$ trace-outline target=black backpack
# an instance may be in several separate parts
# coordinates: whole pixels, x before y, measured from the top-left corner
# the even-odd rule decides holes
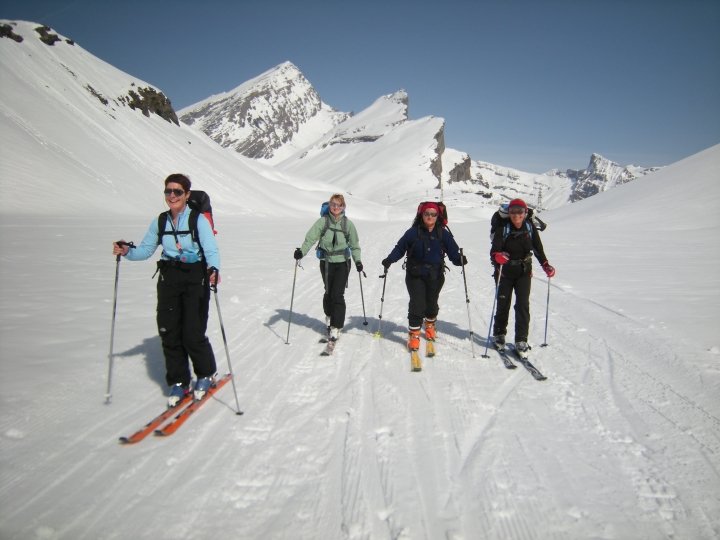
[[[492,240],[495,232],[498,227],[504,227],[504,239],[509,235],[509,226],[508,203],[500,204],[500,207],[493,215],[491,219],[490,238]],[[543,231],[547,228],[547,224],[543,221],[534,213],[533,209],[528,207],[528,211],[526,219],[526,225],[531,232],[530,228],[539,231]]]
[[[199,215],[203,214],[209,222],[214,234],[218,234],[214,227],[214,223],[209,195],[206,192],[198,190],[191,190],[188,200],[188,205],[191,210],[188,223],[189,225],[189,230],[181,231],[166,231],[166,226],[169,215],[169,211],[161,212],[158,217],[158,244],[160,244],[164,235],[173,235],[177,239],[177,235],[184,234],[191,234],[193,241],[200,245],[197,224]]]

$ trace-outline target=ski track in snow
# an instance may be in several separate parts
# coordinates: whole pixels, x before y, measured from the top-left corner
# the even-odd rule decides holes
[[[16,353],[29,346],[22,375],[26,388],[4,393],[0,418],[2,538],[167,539],[212,537],[259,538],[437,539],[712,538],[720,533],[718,499],[705,497],[719,486],[720,423],[716,398],[698,392],[702,375],[685,368],[677,346],[623,314],[553,285],[547,348],[542,347],[546,280],[533,281],[531,360],[549,379],[537,383],[523,367],[508,371],[492,347],[482,359],[494,290],[483,250],[466,247],[471,320],[475,331],[471,348],[462,274],[452,266],[442,293],[437,357],[423,359],[423,372],[412,373],[405,348],[407,297],[399,262],[389,272],[381,325],[378,319],[382,286],[378,268],[395,239],[381,241],[383,225],[359,223],[366,271],[364,294],[368,325],[364,327],[356,271],[349,278],[347,323],[333,357],[321,357],[324,322],[321,307],[322,286],[316,260],[308,255],[298,270],[289,339],[286,345],[293,266],[292,253],[310,221],[288,234],[284,224],[263,226],[264,236],[246,234],[248,220],[229,218],[218,236],[223,254],[223,281],[218,292],[243,416],[237,416],[230,383],[170,438],[150,437],[131,448],[118,445],[117,438],[136,429],[164,407],[162,358],[155,335],[153,264],[121,262],[112,405],[103,405],[113,261],[108,246],[119,230],[144,231],[147,222],[98,227],[94,220],[88,259],[66,269],[66,259],[50,257],[45,265],[28,265],[22,254],[4,254],[9,272],[26,272],[15,291],[36,325],[55,324],[68,329],[66,343],[13,344],[4,350]],[[68,249],[88,234],[82,223],[56,238],[42,228],[17,229],[18,240],[41,249]],[[228,369],[212,301],[209,332],[221,373]],[[33,303],[44,294],[55,299],[58,316],[42,315]],[[26,324],[20,311],[2,316],[3,328]],[[457,239],[471,238],[476,225],[453,226]],[[3,381],[21,371],[3,362]],[[49,389],[45,371],[58,375]],[[54,294],[59,278],[66,293]],[[87,336],[71,328],[87,326]],[[72,392],[81,379],[83,392]],[[382,338],[372,336],[379,325]],[[35,399],[43,391],[50,399]]]

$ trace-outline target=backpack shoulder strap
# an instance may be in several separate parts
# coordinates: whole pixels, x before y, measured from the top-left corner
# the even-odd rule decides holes
[[[162,244],[162,236],[166,234],[171,234],[170,232],[166,232],[166,226],[168,217],[167,212],[161,212],[158,216],[158,222],[157,220],[158,230],[158,245]]]
[[[189,231],[193,240],[195,242],[199,245],[201,253],[204,259],[204,253],[202,253],[202,247],[199,236],[198,227],[199,212],[191,208],[188,220]],[[175,231],[177,230],[167,231],[166,229],[168,218],[168,211],[159,214],[158,219],[158,244],[162,244],[162,237],[165,235],[174,235],[177,242],[177,234],[182,233],[187,233],[188,231]]]
[[[350,245],[349,244],[349,232],[347,222],[348,221],[346,216],[344,214],[341,220],[341,227],[345,236],[346,240],[346,244]]]
[[[200,245],[200,242],[198,228],[198,221],[200,212],[191,208],[190,213],[188,220],[189,227],[193,240]]]

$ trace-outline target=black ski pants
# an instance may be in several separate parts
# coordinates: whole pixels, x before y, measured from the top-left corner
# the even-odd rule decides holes
[[[188,386],[191,380],[188,358],[192,361],[193,369],[197,378],[212,376],[216,371],[216,364],[213,350],[206,335],[209,309],[210,291],[204,263],[189,264],[160,261],[157,288],[157,324],[166,363],[166,381],[170,386],[179,383]]]
[[[532,274],[531,262],[524,262],[516,265],[508,264],[504,265],[502,275],[498,289],[497,308],[494,321],[494,330],[493,335],[506,335],[513,292],[515,293],[515,303],[514,307],[515,317],[515,342],[523,341],[527,343],[528,337],[530,317],[529,302]]]
[[[339,329],[343,328],[346,314],[346,306],[344,294],[348,281],[350,266],[350,260],[339,263],[326,263],[326,260],[320,260],[320,270],[325,288],[325,292],[323,298],[323,308],[325,315],[330,318],[330,326]]]
[[[405,282],[409,294],[408,319],[408,326],[411,328],[421,328],[424,318],[433,319],[437,317],[439,310],[438,300],[440,292],[444,284],[444,275],[440,270],[435,278],[430,275],[420,276],[413,276],[410,272],[406,272]]]

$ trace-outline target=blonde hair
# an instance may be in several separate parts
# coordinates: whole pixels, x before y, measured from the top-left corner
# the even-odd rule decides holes
[[[337,194],[334,194],[330,197],[329,202],[331,202],[335,200],[339,201],[342,205],[343,207],[347,207],[346,206],[345,200],[343,195],[339,193],[335,193]]]

